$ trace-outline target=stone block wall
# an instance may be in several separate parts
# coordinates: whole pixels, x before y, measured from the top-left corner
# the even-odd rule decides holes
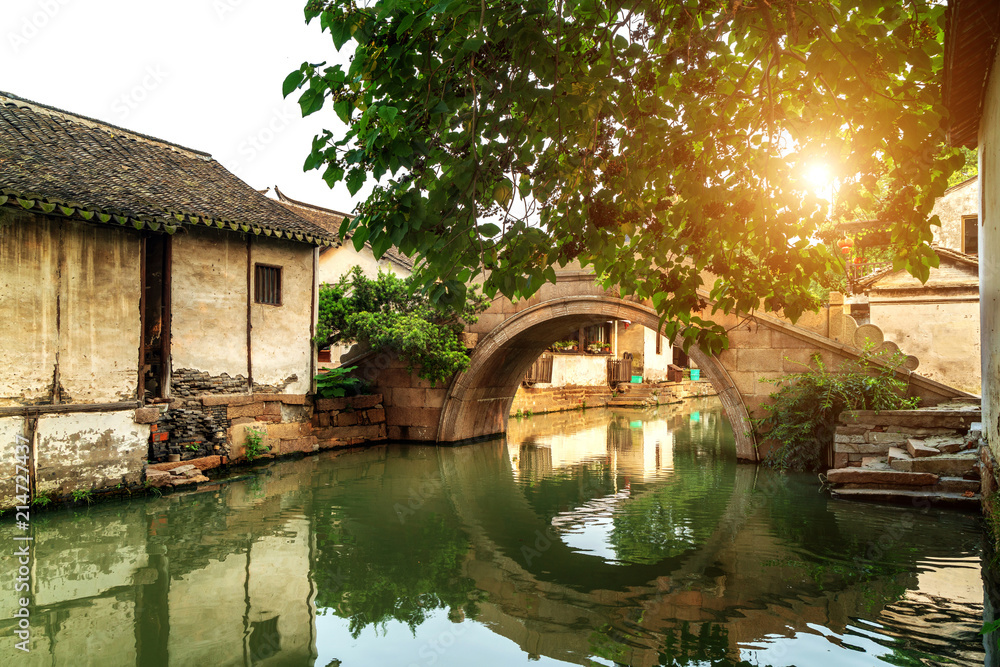
[[[896,410],[876,412],[872,411],[845,411],[841,416],[835,429],[832,457],[832,468],[861,467],[869,457],[887,457],[890,447],[906,447],[907,440],[914,437],[949,436],[966,436],[972,423],[981,419],[978,410]]]
[[[276,401],[264,401],[230,406],[233,416],[229,434],[229,457],[235,460],[246,459],[247,434],[250,430],[263,434],[262,444],[269,449],[268,457],[296,453],[310,453],[328,449],[358,445],[367,442],[385,440],[387,436],[386,415],[381,395],[375,394],[332,399],[316,399],[313,404],[303,403],[308,409],[291,416],[309,416],[306,420],[284,421],[280,412],[276,415],[271,405]]]
[[[510,414],[524,413],[531,412],[536,414],[577,409],[583,407],[604,407],[610,399],[613,394],[608,386],[577,386],[569,385],[554,387],[522,387],[518,390],[510,409]]]
[[[272,454],[277,455],[295,452],[311,452],[335,447],[355,445],[386,438],[386,417],[381,395],[368,395],[334,399],[317,399],[301,394],[209,394],[184,401],[175,401],[162,410],[152,426],[149,449],[149,461],[157,463],[166,461],[169,454],[179,454],[184,461],[209,456],[225,456],[234,461],[245,457],[246,429],[251,428],[264,433],[264,444],[271,447]]]

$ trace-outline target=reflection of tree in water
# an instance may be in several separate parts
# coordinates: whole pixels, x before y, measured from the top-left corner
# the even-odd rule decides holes
[[[691,623],[685,621],[676,626],[656,633],[657,665],[664,667],[706,666],[749,667],[764,667],[758,664],[739,659],[730,648],[729,630],[722,624],[704,622],[693,628]],[[637,645],[635,638],[620,629],[609,626],[605,626],[590,634],[591,656],[612,660],[617,665],[623,665],[629,651]],[[596,667],[601,663],[589,661],[589,665]]]
[[[620,562],[651,564],[680,554],[704,541],[712,534],[730,499],[735,462],[727,462],[720,450],[728,445],[722,438],[702,439],[688,424],[674,431],[673,475],[645,490],[633,488],[633,495],[619,506],[613,517],[613,528],[609,540]]]
[[[449,608],[453,618],[477,617],[476,589],[473,581],[462,574],[462,564],[470,547],[467,535],[439,514],[429,511],[418,511],[396,526],[384,521],[380,527],[342,521],[334,512],[324,511],[318,521],[314,574],[317,584],[316,606],[350,621],[350,632],[356,639],[368,625],[381,626],[392,620],[406,623],[412,631],[426,620],[428,613],[440,608]]]

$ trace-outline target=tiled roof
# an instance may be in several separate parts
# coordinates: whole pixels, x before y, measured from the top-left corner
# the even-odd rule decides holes
[[[88,118],[31,102],[0,91],[0,204],[99,222],[172,231],[178,226],[199,225],[272,236],[319,245],[336,245],[336,236],[296,214],[244,183],[209,155]]]
[[[317,206],[292,199],[281,192],[276,185],[274,189],[280,203],[299,215],[321,227],[334,236],[338,236],[341,224],[348,214]],[[400,253],[396,248],[389,248],[382,257],[408,271],[412,271],[414,264],[413,260]],[[366,242],[366,246],[370,248],[370,244]]]

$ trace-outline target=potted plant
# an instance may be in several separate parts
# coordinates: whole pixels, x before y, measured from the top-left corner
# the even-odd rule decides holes
[[[587,345],[587,351],[593,354],[599,354],[603,351],[603,347],[602,343],[598,342],[592,342]]]

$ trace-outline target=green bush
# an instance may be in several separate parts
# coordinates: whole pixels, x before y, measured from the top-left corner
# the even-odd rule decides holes
[[[778,390],[771,394],[773,404],[763,406],[767,415],[754,421],[754,433],[758,440],[769,440],[778,445],[768,454],[767,463],[777,469],[814,471],[826,468],[826,453],[832,445],[836,422],[843,410],[891,410],[916,408],[919,398],[906,396],[908,384],[895,376],[905,358],[903,354],[877,355],[869,348],[855,361],[845,362],[838,371],[828,371],[817,353],[803,372],[788,375],[778,380],[761,380],[777,384]]]
[[[356,342],[366,343],[376,350],[396,352],[408,365],[409,372],[418,367],[420,376],[434,383],[445,380],[468,367],[468,354],[460,336],[466,326],[477,321],[477,314],[486,308],[486,300],[472,288],[460,294],[433,288],[427,293],[421,292],[411,280],[380,271],[376,280],[365,277],[359,267],[355,266],[335,284],[321,284],[319,296],[319,320],[315,342],[319,345]]]
[[[367,389],[367,385],[362,379],[348,375],[357,368],[352,366],[350,367],[340,367],[321,372],[315,376],[317,390],[316,394],[322,398],[333,398],[344,397],[349,393],[353,395],[364,393]]]

